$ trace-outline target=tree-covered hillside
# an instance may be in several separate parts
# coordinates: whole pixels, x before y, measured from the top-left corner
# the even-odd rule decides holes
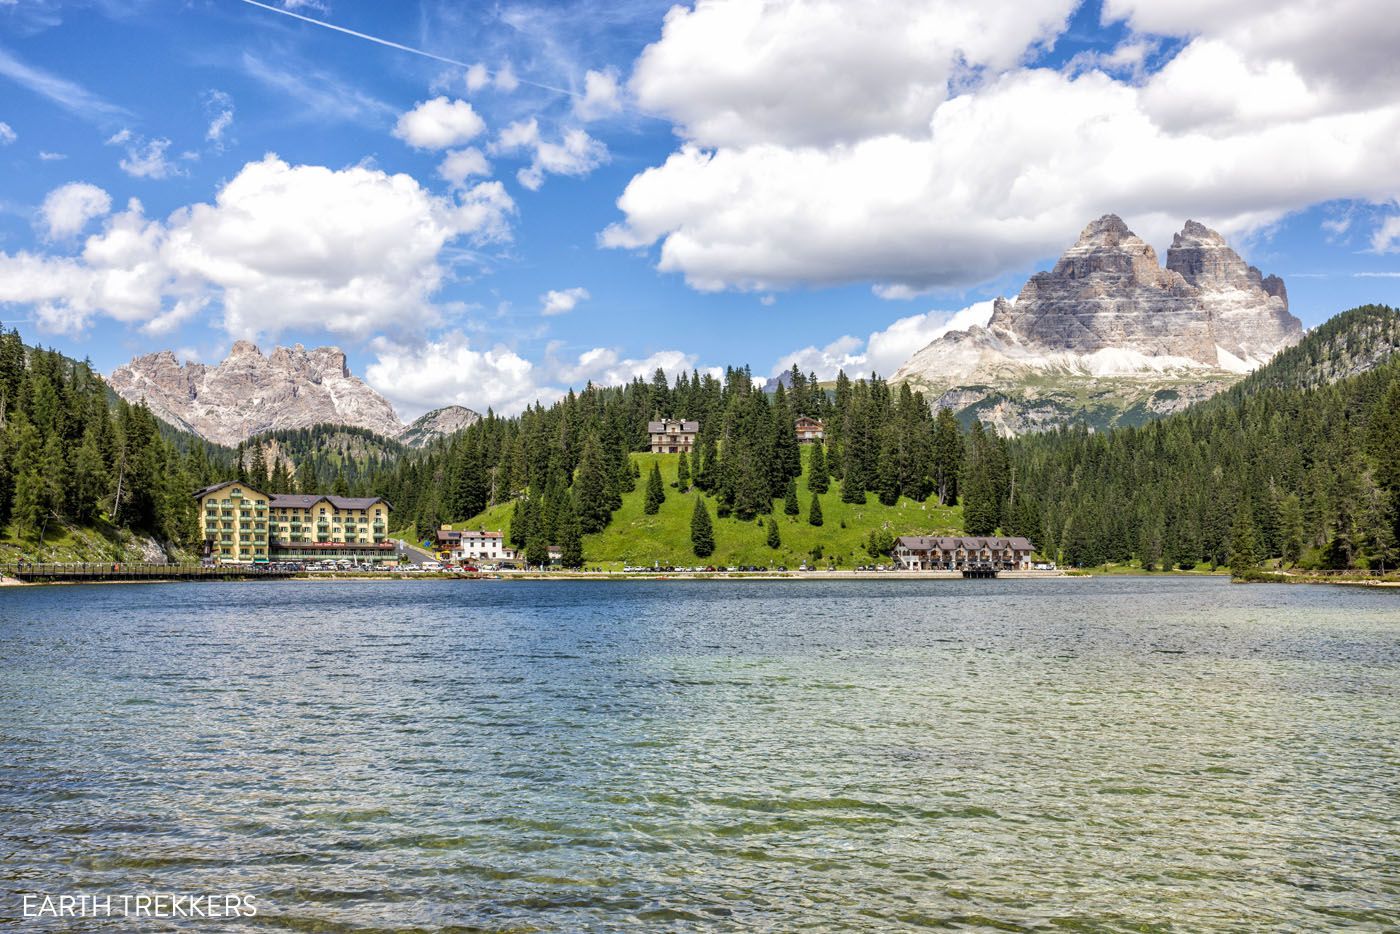
[[[1048,550],[1060,549],[1066,562],[1081,565],[1136,559],[1149,566],[1193,566],[1201,562],[1249,566],[1269,557],[1311,568],[1394,567],[1400,559],[1400,362],[1384,362],[1396,345],[1396,311],[1368,306],[1338,317],[1233,389],[1184,413],[1145,426],[1097,434],[1078,429],[1018,439],[1009,446],[1016,481],[1015,494],[1000,501],[1001,511],[1034,518],[1021,528]],[[1331,374],[1356,374],[1331,382]]]
[[[24,347],[17,330],[0,335],[0,524],[2,559],[45,557],[61,542],[70,546],[53,553],[74,558],[120,557],[134,535],[179,547],[193,544],[197,538],[196,514],[190,491],[228,470],[229,453],[158,421],[144,405],[132,405],[114,397],[89,366],[52,351]],[[88,533],[73,551],[73,532]]]
[[[989,534],[1000,520],[995,507],[1011,482],[1005,442],[979,430],[964,432],[950,412],[933,413],[925,398],[904,386],[895,391],[879,378],[852,381],[842,374],[829,394],[813,378],[794,371],[771,395],[756,388],[748,368],[730,368],[723,380],[707,374],[682,374],[671,383],[663,373],[616,388],[589,387],[549,407],[537,406],[510,420],[491,415],[423,455],[406,457],[378,492],[396,505],[399,526],[427,536],[442,523],[498,520],[509,507],[514,537],[537,558],[547,545],[582,540],[591,544],[565,561],[620,559],[621,549],[602,545],[608,536],[640,531],[624,504],[649,478],[636,476],[634,453],[647,450],[646,422],[654,418],[697,420],[700,426],[694,454],[676,459],[676,483],[703,492],[718,544],[724,520],[757,526],[772,515],[776,526],[796,495],[801,516],[810,509],[808,487],[853,507],[876,501],[891,509],[902,501],[946,507],[964,500],[969,532]],[[653,548],[674,555],[689,548],[691,515],[650,521]],[[824,420],[827,441],[805,453],[795,438],[794,421],[801,414]],[[794,543],[828,541],[840,552],[850,552],[840,528],[841,517],[793,536]],[[896,535],[926,527],[922,511],[907,529],[881,518],[880,529]],[[934,526],[947,531],[949,512],[940,512]]]
[[[604,529],[581,537],[581,550],[587,565],[620,566],[687,566],[702,565],[798,567],[804,560],[822,567],[888,563],[893,537],[902,534],[959,534],[963,525],[960,507],[939,505],[936,498],[920,502],[901,496],[894,505],[885,505],[874,495],[866,495],[864,503],[845,503],[840,480],[830,480],[825,493],[814,492],[807,466],[793,484],[795,511],[784,497],[769,515],[742,521],[731,514],[720,519],[718,499],[679,479],[682,455],[640,453],[630,457],[644,478],[655,464],[661,473],[664,498],[648,513],[646,484],[639,479],[635,489],[624,493],[622,504]],[[502,529],[516,548],[528,549],[532,535],[523,522],[554,526],[560,543],[569,536],[550,515],[528,515],[530,507],[521,501],[495,507],[460,524],[458,528]],[[697,499],[702,503],[710,520],[714,550],[702,557],[695,553],[692,531]],[[818,499],[818,525],[812,525],[812,499]],[[804,465],[809,464],[814,447],[804,453]]]
[[[372,495],[388,478],[397,462],[410,451],[408,446],[360,427],[324,424],[308,428],[279,430],[260,435],[239,446],[235,456],[242,469],[239,478],[266,492],[323,492],[359,496]]]

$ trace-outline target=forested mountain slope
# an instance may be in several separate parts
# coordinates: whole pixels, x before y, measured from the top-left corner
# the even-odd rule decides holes
[[[0,527],[0,560],[52,558],[108,560],[130,556],[157,557],[163,547],[177,548],[193,544],[198,535],[191,490],[228,471],[232,453],[160,422],[146,407],[118,400],[89,366],[52,351],[24,347],[17,330],[0,335]]]
[[[1400,505],[1400,362],[1383,362],[1395,341],[1394,311],[1369,306],[1339,316],[1223,396],[1157,423],[1100,434],[1071,430],[1015,440],[1008,449],[1017,480],[1015,497],[1001,501],[1003,515],[1020,517],[1021,531],[1079,566],[1139,558],[1144,564],[1190,566],[1201,562],[1249,564],[1268,557],[1315,567],[1395,566]]]
[[[294,492],[329,492],[341,495],[371,495],[392,473],[395,466],[410,450],[409,446],[364,428],[333,424],[321,424],[306,428],[279,430],[260,435],[238,446],[236,457],[243,467],[241,477],[255,487],[271,493]]]

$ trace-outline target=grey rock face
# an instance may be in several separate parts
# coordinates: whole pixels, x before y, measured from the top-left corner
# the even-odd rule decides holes
[[[399,441],[413,447],[423,447],[438,438],[449,436],[478,422],[481,417],[477,412],[459,405],[452,405],[431,411],[421,416],[406,427],[398,437]]]
[[[1219,234],[1194,221],[1188,221],[1182,231],[1176,234],[1168,251],[1166,269],[1176,273],[1197,292],[1197,301],[1205,313],[1216,346],[1242,360],[1262,362],[1279,350],[1296,342],[1302,335],[1301,323],[1288,311],[1287,296],[1283,281],[1276,276],[1264,277],[1257,268],[1247,265]]]
[[[1013,302],[997,298],[988,326],[945,334],[917,352],[895,372],[892,382],[908,382],[952,408],[977,410],[977,399],[996,401],[1004,418],[992,418],[1012,432],[1064,424],[1074,407],[1043,404],[1064,383],[1063,403],[1072,397],[1083,404],[1085,390],[1099,380],[1114,388],[1093,403],[1108,407],[1120,396],[1125,408],[1157,415],[1221,389],[1302,337],[1301,323],[1289,313],[1283,280],[1247,265],[1219,234],[1192,220],[1175,237],[1164,268],[1151,247],[1111,213],[1089,224],[1051,270],[1033,275]],[[1148,402],[1140,392],[1155,387],[1170,394]],[[1012,413],[1006,408],[1012,398],[1028,403]]]
[[[157,416],[219,444],[232,445],[268,430],[303,428],[325,423],[362,427],[395,438],[403,428],[389,401],[349,372],[344,353],[338,348],[278,347],[265,357],[251,341],[237,341],[224,362],[216,366],[193,363],[181,366],[170,351],[141,356],[114,371],[108,381],[113,390],[130,402],[145,401]]]

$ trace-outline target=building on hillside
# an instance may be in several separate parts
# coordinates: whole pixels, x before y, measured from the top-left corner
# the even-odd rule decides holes
[[[939,537],[903,536],[896,539],[893,556],[899,567],[908,570],[960,570],[981,569],[1004,570],[1026,570],[1031,568],[1032,543],[1024,537]]]
[[[437,533],[438,552],[451,558],[474,561],[513,562],[517,560],[517,553],[506,544],[503,532],[479,530],[455,530],[444,524]]]
[[[349,560],[378,563],[397,560],[397,546],[388,538],[389,504],[380,497],[358,498],[319,494],[268,494],[236,481],[229,481],[197,491],[201,537],[205,544],[205,556],[219,563],[265,563],[269,561]]]
[[[650,449],[652,453],[689,453],[693,451],[699,428],[699,421],[661,420],[648,422],[648,433],[650,437]]]
[[[795,428],[797,441],[801,444],[808,444],[824,440],[824,425],[822,421],[804,415],[796,419]]]

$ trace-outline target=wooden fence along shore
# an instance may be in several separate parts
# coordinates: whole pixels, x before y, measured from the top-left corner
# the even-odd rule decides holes
[[[292,577],[296,571],[246,566],[209,566],[190,564],[107,562],[54,564],[25,563],[0,565],[0,575],[26,582],[121,582],[167,580],[221,580],[279,578]]]

